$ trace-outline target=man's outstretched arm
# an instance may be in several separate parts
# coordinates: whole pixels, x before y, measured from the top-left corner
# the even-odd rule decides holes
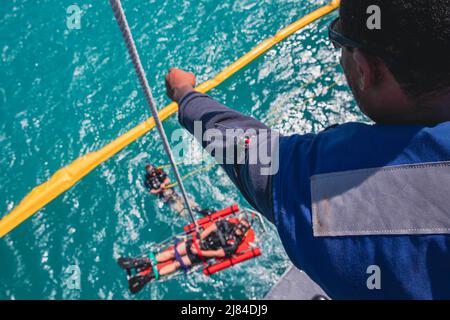
[[[261,152],[270,153],[272,148],[271,137],[276,134],[259,121],[251,117],[244,115],[221,104],[207,95],[196,92],[193,88],[195,84],[195,75],[176,69],[171,69],[166,78],[168,96],[179,104],[179,118],[180,124],[193,134],[212,155],[216,157],[231,179],[251,205],[273,222],[272,177],[268,169],[272,164],[269,156],[264,157],[264,161],[259,156]]]

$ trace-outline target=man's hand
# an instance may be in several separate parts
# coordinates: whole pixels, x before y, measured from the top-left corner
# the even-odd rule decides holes
[[[170,68],[168,73],[166,77],[166,84],[167,94],[170,99],[174,101],[179,102],[183,97],[183,96],[192,91],[193,91],[196,83],[195,75],[191,72],[187,72],[180,69]]]
[[[190,249],[192,253],[197,254],[198,254],[198,252],[195,245],[193,244],[191,244],[191,248]]]
[[[159,194],[162,190],[162,188],[158,188],[160,189],[151,189],[150,192],[152,194]]]

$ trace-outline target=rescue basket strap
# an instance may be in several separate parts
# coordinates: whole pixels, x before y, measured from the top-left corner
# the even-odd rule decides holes
[[[198,243],[197,242],[197,233],[194,232],[193,237],[193,243],[197,251],[197,254],[201,259],[204,265],[207,265],[207,262],[205,260],[200,247]]]
[[[174,244],[174,253],[176,261],[178,261],[178,262],[186,275],[189,270],[191,268],[184,263],[182,258],[177,249],[177,246],[179,243],[178,239],[175,239]]]
[[[159,280],[160,274],[159,276],[159,272],[157,268],[157,262],[158,264],[155,254],[152,252],[150,252],[149,255],[149,257],[152,261],[152,266],[153,272],[155,276],[155,280]]]

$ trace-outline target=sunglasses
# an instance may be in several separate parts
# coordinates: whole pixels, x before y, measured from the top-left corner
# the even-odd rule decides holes
[[[340,32],[337,29],[338,22],[340,21],[340,17],[337,17],[330,25],[328,31],[328,35],[330,40],[336,49],[346,48],[351,49],[361,49],[367,52],[380,58],[389,65],[399,67],[400,65],[398,61],[397,61],[391,56],[383,50],[368,46],[361,43],[353,40],[345,36]]]

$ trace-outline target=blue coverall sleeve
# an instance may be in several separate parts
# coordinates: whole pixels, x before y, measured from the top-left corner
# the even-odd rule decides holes
[[[246,116],[219,103],[207,95],[193,91],[189,93],[180,100],[179,105],[179,121],[181,125],[187,129],[190,133],[194,134],[194,122],[200,121],[202,137],[196,137],[205,149],[211,143],[217,144],[212,155],[217,158],[218,154],[222,152],[222,159],[226,158],[225,152],[230,149],[229,140],[225,141],[225,139],[229,134],[228,129],[246,130],[250,129],[254,129],[256,137],[250,137],[250,139],[256,138],[258,146],[254,146],[250,144],[249,148],[265,147],[270,139],[272,133],[267,126],[252,117]],[[261,174],[262,165],[259,160],[255,163],[250,164],[249,159],[246,153],[241,161],[237,161],[240,152],[238,146],[243,137],[232,138],[235,157],[234,161],[223,161],[222,166],[230,178],[251,205],[268,219],[273,222],[272,180],[272,175],[265,175]],[[208,129],[213,129],[222,133],[223,141],[215,141],[211,142],[202,138],[205,133]],[[264,136],[260,133],[264,131]]]

